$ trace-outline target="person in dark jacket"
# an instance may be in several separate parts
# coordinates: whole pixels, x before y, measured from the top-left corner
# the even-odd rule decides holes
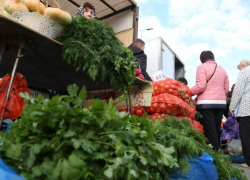
[[[227,107],[228,108],[224,110],[224,115],[227,119],[228,117],[228,113],[231,100],[232,96],[232,91],[229,91],[226,96]]]
[[[135,57],[136,58],[135,61],[137,63],[138,69],[140,69],[145,80],[152,81],[151,77],[148,74],[146,70],[147,68],[147,56],[144,52],[145,47],[145,43],[144,41],[140,39],[137,39],[128,47],[132,50],[133,54]]]

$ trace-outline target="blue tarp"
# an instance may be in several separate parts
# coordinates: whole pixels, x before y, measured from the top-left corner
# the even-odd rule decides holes
[[[218,180],[218,173],[216,167],[213,163],[213,160],[211,156],[207,153],[203,153],[201,157],[190,159],[189,158],[190,167],[191,165],[191,170],[182,177],[180,171],[175,170],[171,177],[172,180]]]
[[[0,158],[0,180],[26,180],[20,176],[13,170]]]

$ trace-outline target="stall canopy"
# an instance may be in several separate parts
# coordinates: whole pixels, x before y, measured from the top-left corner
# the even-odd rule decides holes
[[[95,6],[96,10],[96,15],[98,19],[105,19],[125,11],[129,9],[133,9],[138,6],[134,0],[60,0],[58,2],[63,10],[65,10],[71,14],[74,15],[80,6],[82,6],[85,2],[89,2]],[[56,6],[53,1],[54,0],[48,0],[49,2],[49,6],[53,7],[57,7]]]

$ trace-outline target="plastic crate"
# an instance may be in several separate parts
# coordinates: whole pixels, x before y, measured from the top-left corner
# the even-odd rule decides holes
[[[232,162],[235,163],[245,163],[246,162],[244,158],[241,156],[235,156],[231,155],[230,157]]]

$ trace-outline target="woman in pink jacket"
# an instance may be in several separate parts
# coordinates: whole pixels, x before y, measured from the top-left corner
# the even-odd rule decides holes
[[[197,104],[196,106],[197,110],[203,117],[201,120],[204,130],[204,134],[212,145],[215,150],[220,150],[220,131],[221,123],[223,116],[224,109],[226,109],[226,95],[229,89],[229,83],[228,76],[226,72],[222,67],[218,65],[214,59],[214,54],[210,51],[203,51],[200,56],[200,59],[202,63],[197,69],[196,82],[195,86],[191,88],[193,96],[197,94]]]

